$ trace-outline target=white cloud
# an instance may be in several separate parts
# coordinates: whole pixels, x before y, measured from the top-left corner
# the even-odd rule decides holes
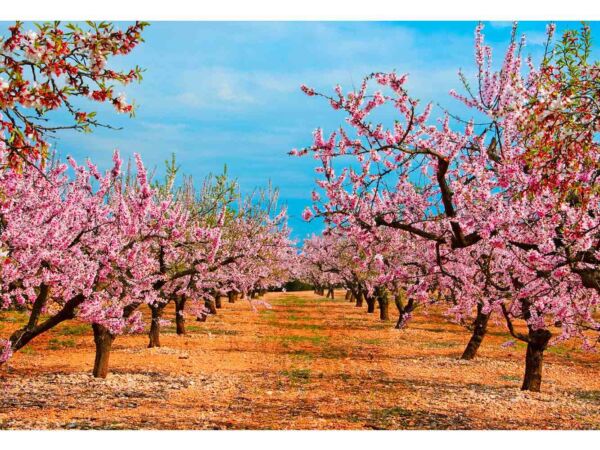
[[[547,40],[547,34],[544,32],[535,32],[532,31],[524,33],[526,38],[526,44],[529,46],[542,46],[546,44]]]
[[[492,21],[488,23],[490,24],[490,26],[494,28],[503,29],[508,28],[512,28],[514,22],[510,21]]]

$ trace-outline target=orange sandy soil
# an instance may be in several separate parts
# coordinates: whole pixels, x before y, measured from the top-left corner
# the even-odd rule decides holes
[[[188,318],[186,336],[176,336],[173,325],[163,328],[161,349],[147,349],[147,336],[119,336],[113,345],[110,374],[106,380],[94,379],[90,374],[95,353],[90,326],[75,322],[66,323],[42,336],[17,354],[0,371],[0,428],[11,429],[453,429],[600,429],[600,355],[581,351],[575,343],[562,344],[546,351],[542,393],[525,393],[519,390],[524,362],[524,346],[519,343],[511,349],[500,346],[509,339],[500,323],[493,324],[475,361],[458,360],[470,333],[437,314],[424,315],[419,310],[405,331],[394,330],[394,322],[381,323],[376,315],[343,300],[343,291],[337,291],[335,302],[309,293],[269,293],[266,298],[274,308],[253,313],[247,302],[225,303],[223,309],[203,323]],[[0,316],[0,335],[5,337],[26,319],[24,315],[6,312]]]

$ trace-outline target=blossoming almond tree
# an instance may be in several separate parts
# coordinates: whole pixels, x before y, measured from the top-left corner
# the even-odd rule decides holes
[[[86,168],[69,159],[74,176],[68,177],[66,164],[56,164],[43,170],[25,165],[21,174],[8,170],[2,173],[0,184],[4,196],[0,206],[0,215],[3,227],[0,239],[5,253],[2,269],[2,307],[23,306],[30,310],[30,317],[26,326],[12,334],[6,345],[5,359],[7,354],[20,349],[32,339],[62,322],[76,317],[95,325],[94,331],[105,330],[115,335],[140,326],[140,314],[123,314],[130,304],[146,300],[150,289],[156,278],[144,265],[144,248],[135,245],[140,236],[139,227],[148,213],[150,193],[148,186],[136,192],[122,191],[119,186],[121,161],[115,152],[113,168],[102,175],[90,162]],[[143,166],[138,158],[138,177],[145,177]],[[40,323],[42,312],[50,317]]]
[[[88,131],[97,126],[104,126],[83,100],[112,104],[117,112],[133,114],[133,106],[127,103],[124,96],[116,91],[115,84],[125,85],[141,79],[141,69],[137,67],[127,70],[115,70],[107,64],[113,56],[129,54],[142,40],[142,33],[147,24],[139,21],[121,31],[108,22],[88,22],[85,27],[70,23],[64,25],[59,22],[36,24],[35,31],[25,31],[22,23],[18,22],[9,28],[10,34],[0,38],[0,146],[8,152],[3,164],[17,168],[25,161],[33,162],[48,155],[49,143],[47,138],[59,130],[68,129]],[[62,111],[66,117],[62,122],[48,121],[48,112]]]

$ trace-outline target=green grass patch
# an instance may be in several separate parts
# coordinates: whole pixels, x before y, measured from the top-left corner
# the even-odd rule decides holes
[[[515,345],[516,346],[512,347],[520,350],[526,350],[527,346],[527,344],[519,340],[515,340]]]
[[[90,333],[90,325],[82,324],[78,324],[76,325],[68,325],[64,326],[57,330],[57,333],[64,336],[79,336],[84,335]]]
[[[206,328],[200,327],[202,326],[192,325],[187,325],[186,323],[185,328],[186,333],[195,333],[206,334]],[[168,334],[175,334],[176,332],[176,325],[172,324],[171,325],[163,326],[161,328],[161,333]]]
[[[349,356],[349,352],[345,348],[337,347],[325,347],[320,354],[321,357],[327,359],[338,359],[345,358]]]
[[[426,342],[424,343],[424,347],[429,348],[434,348],[432,349],[439,348],[450,348],[455,347],[459,344],[451,342],[439,342],[435,341],[437,342]]]
[[[308,321],[313,319],[309,316],[301,316],[294,314],[292,314],[287,317],[287,320],[292,321]]]
[[[513,382],[519,382],[521,381],[521,377],[514,375],[502,375],[501,377],[500,375],[500,380],[504,381]]]
[[[595,402],[595,403],[600,402],[600,390],[595,390],[591,391],[578,391],[574,392],[575,396],[579,399],[584,400]]]
[[[313,359],[314,357],[313,353],[309,352],[305,350],[297,350],[290,352],[290,355],[295,358],[301,360],[305,361],[309,361]]]
[[[237,335],[241,334],[238,331],[234,330],[214,329],[200,329],[197,331],[201,333],[202,334],[223,335],[230,336]]]
[[[358,339],[358,342],[363,344],[372,345],[380,345],[383,343],[382,339],[379,339],[375,338],[371,339],[367,338],[368,339]]]
[[[293,369],[288,371],[287,370],[279,372],[284,376],[287,377],[290,381],[295,382],[309,382],[311,375],[311,369]]]
[[[300,330],[322,330],[324,327],[320,325],[310,324],[281,324],[281,328]]]
[[[277,316],[274,310],[270,309],[263,309],[259,311],[260,316],[265,319],[268,323],[272,324],[277,320]]]
[[[414,415],[411,411],[401,407],[393,407],[391,408],[387,408],[376,410],[371,410],[371,418],[379,427],[386,428],[391,426],[394,419],[409,419]]]
[[[425,331],[436,333],[444,333],[446,330],[442,328],[420,328],[420,330]],[[416,329],[418,329],[417,327]]]
[[[328,342],[328,336],[305,336],[289,335],[280,337],[278,338],[284,343],[290,344],[291,343],[302,343],[306,342],[315,345],[320,345],[324,344]]]
[[[227,330],[216,328],[212,329],[196,325],[186,325],[185,328],[186,334],[217,335],[236,335],[241,334],[237,331],[233,330]],[[161,329],[161,332],[167,334],[176,334],[176,325],[169,325]]]
[[[72,348],[76,346],[76,342],[72,339],[63,339],[53,338],[49,340],[48,345],[48,349],[53,350],[57,350],[67,348]]]
[[[11,323],[24,323],[26,319],[26,317],[24,313],[18,313],[14,312],[16,313],[10,314],[0,315],[0,322]]]
[[[558,346],[551,346],[546,349],[548,353],[567,358],[567,359],[571,358],[571,354],[572,350],[560,345]]]
[[[343,373],[339,373],[338,376],[342,381],[347,382],[353,377],[348,373],[342,372]]]
[[[25,346],[19,352],[23,354],[30,355],[35,355],[38,353],[35,349],[31,348],[33,347]]]
[[[290,296],[285,298],[279,299],[279,303],[283,305],[287,305],[304,306],[309,302],[309,300],[304,298],[292,296]],[[313,301],[315,300],[310,300]]]

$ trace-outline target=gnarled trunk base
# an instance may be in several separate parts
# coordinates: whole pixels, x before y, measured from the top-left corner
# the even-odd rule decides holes
[[[389,319],[389,302],[387,296],[381,296],[383,297],[379,297],[377,301],[378,301],[380,313],[380,320],[384,321],[388,321]]]
[[[413,299],[409,298],[405,306],[403,303],[402,298],[402,293],[397,293],[394,300],[399,313],[399,317],[395,327],[396,329],[400,329],[404,328],[405,324],[409,319],[416,306]]]
[[[526,353],[526,365],[523,383],[521,389],[536,392],[540,392],[541,387],[543,363],[543,354],[552,335],[550,331],[545,329],[533,330],[530,329],[529,334],[529,340]]]
[[[360,290],[359,290],[355,292],[354,295],[356,301],[355,303],[355,307],[361,307],[363,306],[363,302],[364,296],[362,291]]]
[[[473,324],[473,330],[472,335],[461,357],[464,360],[470,360],[475,357],[483,339],[485,336],[490,315],[482,313],[482,306],[478,305],[476,318]]]
[[[98,324],[93,324],[92,326],[94,334],[95,349],[96,349],[94,366],[93,371],[93,376],[97,378],[106,378],[109,367],[109,360],[111,348],[115,338],[115,336],[111,334],[107,328]]]
[[[375,309],[375,298],[371,296],[365,296],[365,299],[367,303],[367,313],[374,313]]]
[[[209,310],[210,314],[215,315],[217,315],[217,311],[215,301],[210,300],[206,300],[205,303],[205,307]]]
[[[27,344],[33,339],[63,322],[74,318],[76,309],[85,301],[85,297],[80,294],[72,298],[64,304],[63,308],[57,313],[38,325],[38,320],[41,314],[42,309],[45,304],[45,298],[39,297],[48,295],[48,290],[46,289],[41,291],[37,299],[27,325],[20,329],[13,332],[9,339],[11,343],[12,351],[16,352]]]
[[[151,312],[152,317],[150,330],[149,335],[149,341],[148,348],[160,347],[160,321],[162,316],[162,312],[164,308],[164,304],[160,306],[150,306]]]

